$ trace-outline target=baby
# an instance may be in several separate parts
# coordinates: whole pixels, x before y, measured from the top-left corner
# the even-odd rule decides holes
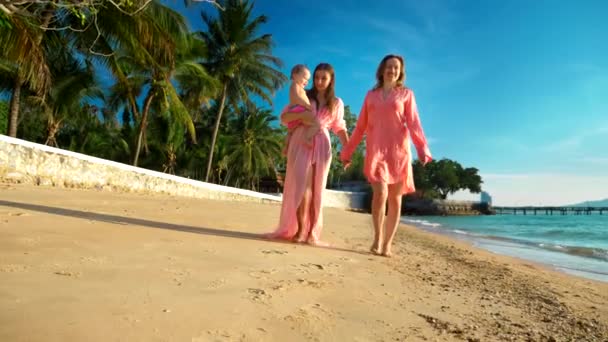
[[[305,88],[310,78],[310,72],[307,67],[301,64],[298,64],[293,67],[291,71],[291,82],[289,94],[289,103],[288,112],[300,113],[311,110],[310,103],[306,94]],[[293,132],[296,128],[304,124],[302,120],[294,120],[287,123],[288,132],[285,143],[286,144],[282,154],[287,155],[290,139]],[[320,129],[318,123],[313,124],[308,126],[305,135],[306,140],[308,144],[312,145],[312,139]]]

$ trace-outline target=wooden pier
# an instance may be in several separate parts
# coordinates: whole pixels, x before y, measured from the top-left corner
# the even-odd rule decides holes
[[[537,215],[541,214],[548,215],[566,215],[570,214],[577,215],[587,215],[596,214],[603,215],[604,213],[608,214],[608,207],[559,207],[529,206],[513,207],[498,206],[491,209],[497,214],[530,215]]]

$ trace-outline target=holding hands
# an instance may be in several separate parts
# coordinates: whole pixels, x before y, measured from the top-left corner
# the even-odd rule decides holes
[[[423,166],[432,161],[433,160],[431,156],[428,154],[424,153],[421,157],[420,154],[418,159],[419,159]]]

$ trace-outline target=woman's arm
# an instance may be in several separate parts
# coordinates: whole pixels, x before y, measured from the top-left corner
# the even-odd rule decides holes
[[[337,133],[337,135],[340,141],[342,146],[346,146],[349,142],[349,136],[347,131],[346,130],[342,130]]]
[[[344,105],[341,99],[338,98],[337,100],[335,117],[330,128],[334,134],[336,134],[340,140],[342,146],[346,146],[348,144],[349,138],[347,130],[346,123],[344,119]]]
[[[405,103],[405,115],[407,126],[411,136],[412,141],[417,151],[418,158],[421,162],[424,165],[432,160],[431,153],[422,127],[415,99],[414,94],[411,90],[410,95]]]
[[[363,136],[367,129],[368,115],[367,107],[368,99],[370,92],[366,96],[359,115],[355,129],[347,144],[343,146],[341,153],[340,158],[343,162],[350,162],[351,157],[354,151],[357,146],[362,140]]]

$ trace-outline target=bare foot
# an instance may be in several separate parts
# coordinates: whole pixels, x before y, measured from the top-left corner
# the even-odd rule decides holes
[[[389,250],[385,250],[381,255],[385,257],[389,258],[393,256],[392,252]]]
[[[375,255],[381,255],[382,253],[382,251],[379,240],[374,239],[374,241],[371,247],[370,248],[370,252]]]
[[[309,239],[308,242],[308,244],[319,247],[330,247],[331,245],[329,243],[318,240]]]
[[[371,246],[370,251],[372,254],[377,255],[381,255],[381,251],[379,247],[375,244]]]
[[[302,235],[298,234],[292,239],[293,242],[298,243],[302,243],[306,242],[306,238],[301,236]]]

